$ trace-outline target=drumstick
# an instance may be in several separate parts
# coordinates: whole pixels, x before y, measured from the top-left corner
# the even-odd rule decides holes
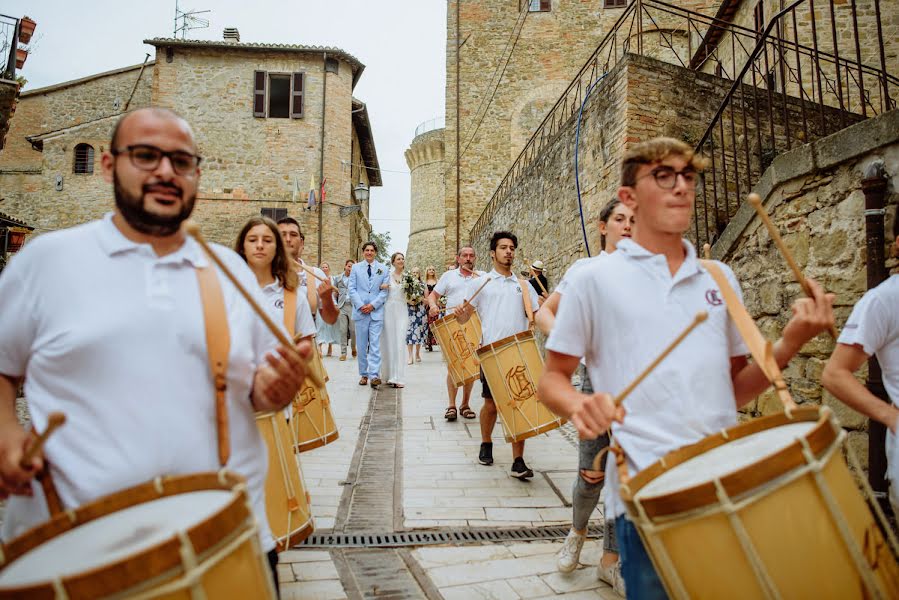
[[[212,250],[201,233],[198,224],[188,221],[184,226],[185,231],[199,243],[205,252],[220,269],[248,303],[252,309],[262,320],[274,336],[278,339],[279,343],[287,348],[295,348],[294,344],[271,319],[264,309],[260,307],[252,296],[242,285],[218,256]],[[325,385],[311,368],[311,357],[306,360],[307,370],[307,375],[317,388]]]
[[[470,298],[463,301],[463,306],[468,305],[481,291],[490,281],[490,278],[485,278],[485,280]]]
[[[703,251],[704,259],[707,260],[711,260],[711,247],[709,243],[705,243],[703,246]]]
[[[783,241],[778,230],[775,226],[764,208],[760,197],[754,193],[750,193],[747,198],[765,225],[769,232],[770,236],[785,259],[806,296],[811,298],[813,296],[811,288],[795,260]],[[832,338],[836,340],[838,336],[835,326],[831,324],[829,331]]]
[[[306,271],[312,275],[317,279],[322,282],[329,282],[328,278],[318,275],[313,269],[302,263],[298,262],[297,263],[302,269]]]
[[[541,279],[537,276],[533,268],[529,267],[529,270],[533,278],[538,282],[539,286],[544,294],[548,297],[549,293],[543,284]]]
[[[43,433],[37,435],[32,444],[25,452],[19,464],[20,468],[27,469],[32,460],[41,450],[44,444],[49,437],[55,430],[66,422],[66,418],[64,414],[59,412],[53,412],[48,415],[47,426]]]
[[[620,406],[626,397],[689,335],[699,324],[707,319],[708,315],[707,311],[700,311],[695,315],[693,320],[688,327],[681,332],[676,339],[672,341],[658,357],[647,367],[622,391],[614,397],[613,401],[615,406]],[[601,455],[599,454],[593,459],[592,470],[596,471],[601,470]]]

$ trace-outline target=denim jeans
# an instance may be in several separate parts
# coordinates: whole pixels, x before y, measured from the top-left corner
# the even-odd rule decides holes
[[[628,599],[643,600],[666,600],[668,596],[645,548],[635,525],[623,515],[615,519],[616,533],[620,552],[622,571]]]

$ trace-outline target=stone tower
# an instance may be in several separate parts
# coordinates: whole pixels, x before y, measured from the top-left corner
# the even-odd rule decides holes
[[[411,173],[411,217],[410,232],[407,251],[407,268],[420,267],[423,277],[427,266],[432,265],[436,267],[438,275],[442,272],[445,264],[444,255],[445,219],[444,195],[445,187],[444,179],[445,163],[444,140],[444,128],[428,129],[428,122],[417,128],[417,134],[404,154]],[[433,127],[437,122],[431,122]]]

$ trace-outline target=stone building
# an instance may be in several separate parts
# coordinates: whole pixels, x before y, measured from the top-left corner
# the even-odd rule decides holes
[[[149,105],[171,108],[192,123],[203,160],[201,183],[194,215],[208,238],[230,246],[243,223],[252,215],[293,216],[300,222],[307,239],[305,257],[311,262],[337,262],[358,256],[360,245],[369,236],[368,204],[355,201],[353,190],[358,185],[381,186],[380,173],[367,108],[351,94],[365,66],[341,49],[293,45],[241,43],[234,38],[221,41],[162,39],[144,40],[156,48],[156,60],[23,93],[0,162],[0,194],[6,198],[4,207],[36,227],[36,233],[67,227],[99,217],[113,206],[109,187],[100,177],[99,158],[108,146],[112,126],[124,112]],[[319,199],[324,188],[323,210],[305,209],[311,186]]]
[[[404,154],[411,173],[411,225],[406,257],[408,265],[421,268],[423,276],[427,266],[434,266],[437,270],[438,275],[443,271],[445,247],[445,217],[444,212],[445,174],[444,129],[435,127],[439,124],[435,121],[419,125],[416,136]]]

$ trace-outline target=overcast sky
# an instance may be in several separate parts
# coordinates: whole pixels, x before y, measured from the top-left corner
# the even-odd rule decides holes
[[[353,94],[368,105],[384,185],[371,191],[371,221],[376,232],[391,232],[393,250],[405,251],[408,237],[410,181],[404,156],[418,124],[444,113],[446,0],[179,0],[181,9],[211,10],[202,16],[210,21],[210,28],[188,31],[189,39],[220,39],[224,27],[238,27],[242,42],[281,43],[336,46],[356,56],[366,67]],[[154,48],[143,44],[142,39],[173,36],[176,0],[149,0],[142,2],[99,0],[2,0],[0,12],[16,17],[27,15],[38,22],[30,56],[20,73],[28,80],[28,90],[142,62],[147,52],[153,55]]]

